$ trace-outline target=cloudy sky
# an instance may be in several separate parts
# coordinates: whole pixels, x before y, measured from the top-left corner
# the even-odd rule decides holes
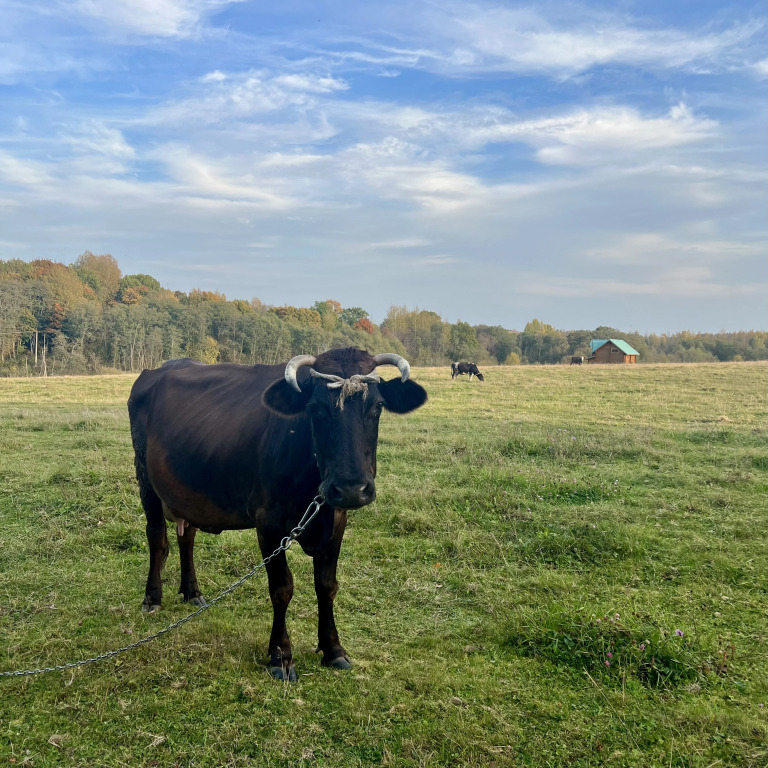
[[[366,309],[379,323],[393,304],[436,311],[445,319],[522,328],[533,316],[564,329],[609,325],[642,332],[767,328],[767,313],[766,12],[763,0],[610,0],[513,2],[313,0],[119,0],[0,0],[0,259],[48,258],[69,263],[85,250],[115,255],[124,273],[149,273],[171,290],[209,289],[237,298],[303,306],[329,298]]]

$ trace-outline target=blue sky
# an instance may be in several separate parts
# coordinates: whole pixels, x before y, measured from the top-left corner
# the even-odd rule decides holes
[[[766,328],[768,175],[766,171],[766,12],[764,2],[465,2],[414,0],[408,2],[169,0],[0,0],[0,258],[48,258],[69,263],[85,250],[115,255],[124,273],[149,273],[171,290],[207,289],[268,304],[305,306],[329,298],[364,308],[380,323],[391,304],[434,310],[446,320],[522,328],[533,316],[566,330],[606,325],[643,332]]]

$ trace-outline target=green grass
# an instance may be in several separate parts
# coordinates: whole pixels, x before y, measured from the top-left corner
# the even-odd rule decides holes
[[[0,679],[0,764],[47,766],[701,766],[764,766],[766,762],[766,490],[766,365],[745,364],[489,368],[485,384],[451,379],[446,369],[417,369],[413,376],[429,390],[430,402],[414,415],[382,417],[377,503],[351,514],[339,567],[338,625],[355,667],[346,674],[323,669],[315,653],[316,611],[310,560],[297,549],[288,553],[297,588],[288,618],[300,680],[292,686],[273,682],[264,667],[271,615],[265,579],[261,574],[205,614],[148,646],[96,664],[24,679]],[[93,656],[134,641],[189,613],[176,594],[179,568],[174,545],[167,564],[165,609],[153,617],[140,613],[148,556],[133,466],[125,403],[133,376],[0,381],[0,671],[47,666]],[[260,561],[254,531],[197,537],[198,578],[210,598]]]

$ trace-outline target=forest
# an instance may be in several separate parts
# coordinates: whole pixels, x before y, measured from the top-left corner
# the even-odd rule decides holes
[[[638,363],[768,360],[768,332],[756,330],[713,333],[644,334],[603,326],[593,329],[561,330],[537,319],[530,320],[520,332],[500,326],[445,322],[437,312],[393,305],[380,325],[375,324],[362,307],[343,307],[335,299],[319,300],[310,307],[270,306],[256,298],[229,300],[221,293],[196,288],[188,293],[166,289],[154,277],[144,274],[123,275],[114,256],[86,251],[69,265],[49,260],[0,260],[0,376],[37,376],[137,371],[158,366],[165,360],[185,356],[208,363],[227,362],[246,364],[281,362],[297,354],[316,354],[327,348],[355,345],[377,353],[390,351],[405,355],[414,366],[446,366],[453,360],[469,360],[481,365],[527,365],[568,363],[572,355],[589,355],[591,338],[622,338],[638,351]]]

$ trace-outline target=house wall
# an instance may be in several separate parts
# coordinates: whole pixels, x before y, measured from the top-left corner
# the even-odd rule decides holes
[[[610,343],[606,343],[597,350],[592,358],[589,359],[589,362],[595,364],[617,364],[636,363],[636,355],[626,355],[617,347]],[[614,353],[612,350],[616,350]]]

